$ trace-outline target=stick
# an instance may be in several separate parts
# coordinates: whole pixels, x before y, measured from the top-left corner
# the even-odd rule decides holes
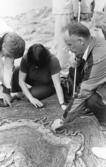
[[[79,0],[78,5],[78,22],[80,22],[80,18],[81,8],[81,0]]]
[[[74,75],[74,79],[73,92],[73,99],[75,97],[76,91],[76,83],[77,71],[77,67],[75,67]]]
[[[75,94],[76,90],[76,81],[77,71],[77,67],[75,67],[74,78],[73,92],[73,97],[75,97],[76,93]],[[80,22],[80,18],[81,8],[81,0],[79,0],[78,3],[78,22]]]

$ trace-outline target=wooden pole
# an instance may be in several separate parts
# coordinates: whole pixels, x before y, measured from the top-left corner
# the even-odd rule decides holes
[[[74,79],[73,92],[73,97],[75,97],[76,93],[76,83],[77,71],[77,67],[75,67],[74,75]],[[79,0],[78,3],[78,22],[80,22],[80,18],[81,8],[81,0]]]

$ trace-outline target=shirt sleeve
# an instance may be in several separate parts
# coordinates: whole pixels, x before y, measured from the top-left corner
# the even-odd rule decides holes
[[[53,75],[59,73],[61,69],[59,61],[53,54],[51,57],[50,65],[50,69],[51,75]]]

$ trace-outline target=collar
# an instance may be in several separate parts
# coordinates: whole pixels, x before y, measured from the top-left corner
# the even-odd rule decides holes
[[[93,49],[95,46],[97,42],[95,41],[97,41],[96,38],[91,36],[91,38],[89,44],[84,53],[82,58],[86,61],[90,53]]]
[[[86,61],[88,57],[88,56],[89,44],[85,51],[83,57],[84,60]]]

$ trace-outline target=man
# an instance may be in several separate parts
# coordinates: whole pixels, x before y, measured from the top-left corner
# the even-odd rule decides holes
[[[64,31],[68,24],[73,24],[71,23],[76,22],[78,21],[79,9],[80,6],[81,10],[81,21],[82,21],[86,22],[87,20],[90,21],[92,15],[91,4],[93,1],[94,0],[89,0],[89,4],[88,4],[87,0],[81,0],[81,2],[80,4],[79,2],[80,0],[52,0],[53,4],[53,13],[55,18],[54,33],[54,51],[57,53],[55,53],[60,62],[61,68],[62,68],[61,72],[61,76],[66,77],[67,77],[70,65],[71,66],[73,62],[74,53],[73,55],[72,52],[69,52],[68,48],[65,42],[64,41],[64,34],[63,36]]]
[[[18,58],[22,57],[25,49],[25,42],[20,36],[15,33],[11,32],[4,34],[2,38],[0,40],[0,106],[3,107],[7,106],[11,106],[11,82],[14,66],[14,60]]]
[[[63,121],[61,121],[61,125],[60,126],[66,123],[71,122],[78,117],[79,117],[89,111],[88,110],[88,109],[94,113],[101,122],[106,120],[106,41],[102,39],[96,39],[95,37],[91,37],[89,30],[89,29],[80,23],[75,23],[77,24],[69,25],[65,34],[65,40],[71,51],[75,53],[76,57],[76,64],[78,68],[82,62],[82,69],[80,69],[81,83],[79,84],[78,93],[77,97],[72,101],[74,102],[70,104],[66,110],[65,114],[63,116]]]

